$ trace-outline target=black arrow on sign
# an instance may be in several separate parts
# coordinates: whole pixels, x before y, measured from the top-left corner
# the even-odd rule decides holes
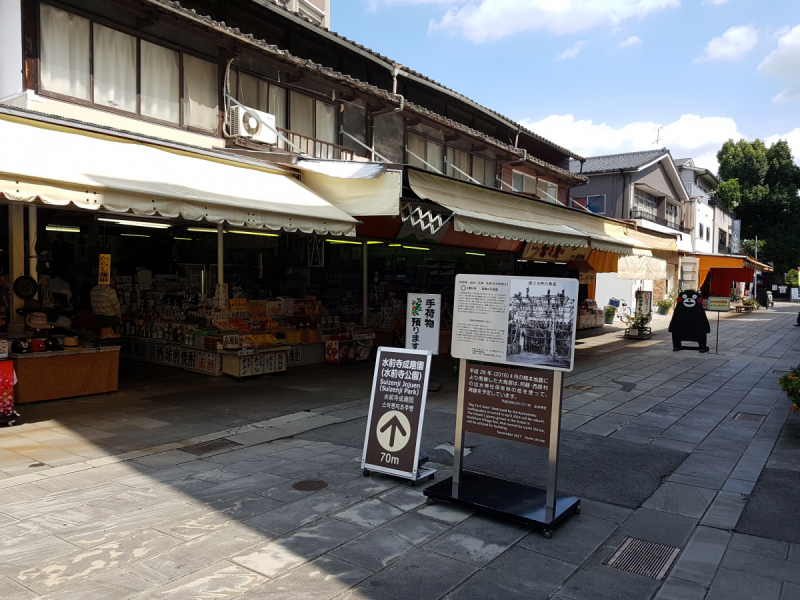
[[[389,444],[390,448],[394,446],[395,435],[398,429],[404,438],[407,434],[396,414],[380,429],[381,434],[391,427]]]

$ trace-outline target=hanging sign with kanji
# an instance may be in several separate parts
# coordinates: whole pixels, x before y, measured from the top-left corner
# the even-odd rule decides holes
[[[431,351],[434,355],[438,355],[439,349],[439,340],[441,316],[441,294],[408,294],[407,299],[406,330],[405,345],[407,349]]]
[[[111,283],[111,254],[99,254],[98,284],[103,285],[101,284],[110,285]]]

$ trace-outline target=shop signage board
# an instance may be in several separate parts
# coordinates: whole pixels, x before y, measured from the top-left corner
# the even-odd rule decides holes
[[[99,254],[98,285],[111,285],[111,254]]]
[[[435,355],[439,354],[439,340],[441,316],[441,294],[414,294],[408,293],[407,299],[405,347],[408,349],[431,351]]]
[[[732,254],[737,255],[741,253],[741,219],[735,219],[732,221],[731,234],[731,250]]]
[[[576,247],[561,245],[528,243],[523,251],[522,258],[528,260],[552,262],[587,261],[592,251],[591,247]]]
[[[706,310],[714,312],[717,312],[716,343],[715,350],[715,354],[718,354],[719,336],[719,317],[721,312],[730,312],[730,297],[708,297]]]
[[[574,358],[577,312],[578,280],[563,278],[545,278],[479,275],[460,275],[456,278],[451,350],[452,356],[460,359],[479,360],[508,365],[538,367],[561,371],[572,371],[574,364]]]
[[[442,501],[465,506],[499,517],[541,528],[546,539],[552,537],[552,528],[570,515],[580,513],[580,498],[557,494],[559,448],[564,371],[571,371],[573,362],[578,280],[570,279],[462,275],[456,278],[452,354],[460,359],[453,476],[429,487],[424,492],[430,502]],[[465,433],[486,435],[508,441],[548,448],[548,473],[546,490],[464,470]],[[497,353],[497,341],[508,344],[508,354]],[[509,445],[502,447],[501,455],[522,452]],[[552,345],[559,348],[555,359],[547,353]],[[512,361],[509,357],[523,355],[525,360]],[[565,348],[566,341],[570,341],[573,347]]]
[[[594,271],[586,270],[579,270],[579,284],[583,284],[596,285],[596,274]]]
[[[800,298],[799,292],[798,288],[797,288],[792,287],[790,291],[790,300],[793,301],[798,301]]]
[[[435,470],[418,467],[418,460],[427,394],[431,357],[430,351],[378,347],[361,467],[366,475],[373,471],[393,475],[414,481],[432,475]]]

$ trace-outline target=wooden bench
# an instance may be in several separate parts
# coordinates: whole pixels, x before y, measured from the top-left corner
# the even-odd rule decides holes
[[[735,308],[737,313],[748,313],[753,312],[754,308],[753,306],[741,305],[736,305]]]

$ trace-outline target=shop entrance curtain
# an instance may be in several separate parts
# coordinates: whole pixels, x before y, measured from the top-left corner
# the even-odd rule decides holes
[[[734,268],[712,268],[710,271],[710,295],[728,297],[730,293],[733,282],[753,282],[755,270],[745,267],[736,269]]]
[[[218,158],[151,144],[0,113],[0,138],[7,142],[0,145],[0,195],[11,201],[36,202],[63,206],[71,204],[84,209],[167,217],[264,229],[354,235],[357,221],[281,170],[251,165],[222,157]]]

